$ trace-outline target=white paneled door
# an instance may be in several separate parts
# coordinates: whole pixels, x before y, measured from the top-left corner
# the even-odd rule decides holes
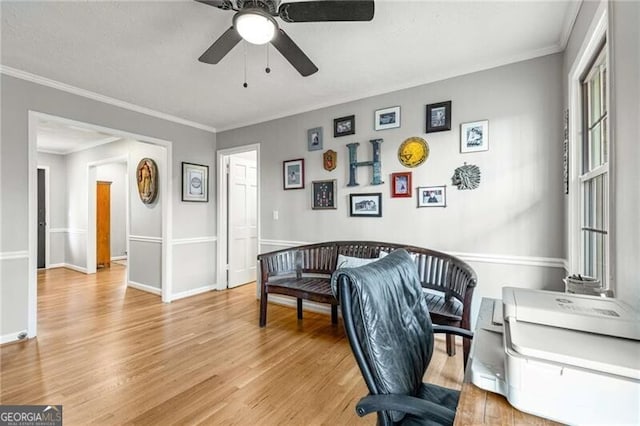
[[[229,204],[228,221],[229,226],[228,251],[228,261],[229,267],[228,284],[229,288],[256,281],[257,231],[257,173],[256,160],[245,154],[231,155],[229,164],[228,195]]]

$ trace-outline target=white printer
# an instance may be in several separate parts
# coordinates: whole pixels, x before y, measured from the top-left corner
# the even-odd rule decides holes
[[[617,299],[508,287],[504,287],[502,302],[484,299],[480,311],[467,374],[476,386],[505,396],[512,405],[522,411],[567,424],[640,425],[640,313]]]

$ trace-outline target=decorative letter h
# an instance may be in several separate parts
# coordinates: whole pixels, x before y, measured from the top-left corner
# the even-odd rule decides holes
[[[371,161],[357,162],[357,148],[360,143],[351,143],[346,145],[349,151],[349,182],[346,186],[358,186],[356,172],[358,167],[365,166],[372,166],[373,170],[371,185],[379,185],[384,183],[381,179],[380,145],[383,141],[383,139],[376,139],[368,141],[373,145],[373,160]]]

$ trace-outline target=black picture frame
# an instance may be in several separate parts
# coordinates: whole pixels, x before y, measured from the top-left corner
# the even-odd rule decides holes
[[[283,161],[283,190],[304,189],[305,185],[305,178],[304,159],[296,159],[290,160]]]
[[[337,179],[331,179],[327,180],[312,181],[312,209],[316,210],[337,209],[336,199]]]
[[[340,137],[348,135],[352,135],[355,134],[355,115],[349,115],[351,116],[346,116],[334,119],[333,121],[334,127],[334,137]]]
[[[382,217],[382,193],[357,193],[355,194],[350,194],[350,217]]]
[[[182,202],[209,202],[209,166],[186,162],[182,162]]]
[[[451,130],[452,102],[450,101],[441,102],[432,104],[427,104],[425,117],[426,121],[426,133],[430,133]]]

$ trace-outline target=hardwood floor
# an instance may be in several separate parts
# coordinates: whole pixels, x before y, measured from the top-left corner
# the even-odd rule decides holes
[[[65,269],[38,272],[38,338],[0,347],[0,404],[62,404],[65,425],[104,424],[266,424],[270,425],[375,424],[376,415],[359,418],[354,411],[355,404],[367,391],[343,332],[342,323],[332,326],[328,315],[305,312],[305,319],[297,322],[295,309],[270,304],[267,328],[258,328],[259,305],[255,297],[255,286],[249,285],[221,292],[211,292],[163,305],[158,296],[125,287],[123,265],[112,264],[111,268],[90,276]],[[446,357],[444,340],[438,340],[426,380],[460,390],[462,379],[462,350],[454,357]]]

